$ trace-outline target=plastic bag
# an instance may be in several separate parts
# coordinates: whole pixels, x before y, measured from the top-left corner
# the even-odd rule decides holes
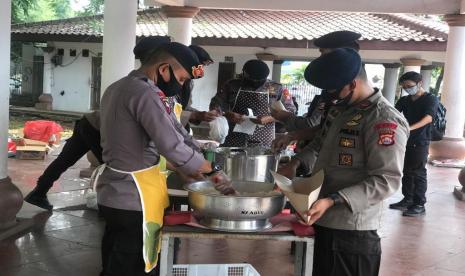
[[[220,144],[224,143],[224,142],[229,131],[229,126],[227,120],[224,116],[219,116],[214,120],[209,123],[210,128],[209,135],[210,139],[211,139],[220,143]]]
[[[35,121],[29,121],[25,122],[24,131],[24,138],[40,141],[53,144],[54,143],[58,143],[61,137],[60,133],[64,129],[57,123],[52,121],[40,120]]]

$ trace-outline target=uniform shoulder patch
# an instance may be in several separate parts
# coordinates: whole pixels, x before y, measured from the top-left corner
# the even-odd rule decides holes
[[[397,123],[388,121],[386,122],[382,122],[375,124],[374,128],[378,133],[378,144],[382,146],[390,146],[395,144],[395,136],[396,132],[395,131],[397,128]]]

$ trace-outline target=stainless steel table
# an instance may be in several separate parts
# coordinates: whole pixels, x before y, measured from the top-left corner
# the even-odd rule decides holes
[[[175,226],[164,226],[162,234],[162,243],[160,261],[160,276],[171,276],[172,272],[174,251],[174,238],[214,239],[231,239],[254,240],[265,240],[292,241],[296,241],[296,247],[294,267],[294,276],[308,276],[312,275],[313,255],[313,249],[314,241],[313,237],[299,237],[290,232],[267,232],[245,233],[237,233],[223,232],[206,229],[197,228],[183,225],[179,225]]]

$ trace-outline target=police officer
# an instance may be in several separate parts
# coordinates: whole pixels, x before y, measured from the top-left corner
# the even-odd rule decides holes
[[[173,42],[162,46],[148,54],[141,67],[108,87],[102,98],[101,105],[101,142],[103,150],[103,160],[106,166],[97,183],[97,195],[100,212],[107,222],[102,242],[102,275],[146,275],[145,272],[156,271],[157,255],[161,227],[163,223],[163,211],[168,205],[168,197],[166,187],[165,158],[182,174],[198,179],[202,178],[201,173],[212,172],[211,164],[203,158],[201,154],[188,145],[192,139],[183,128],[178,127],[177,119],[166,98],[164,91],[180,92],[182,85],[187,79],[203,77],[203,72],[197,57],[188,47],[178,43]]]
[[[228,81],[212,99],[210,105],[210,110],[217,110],[221,112],[225,112],[225,116],[230,124],[229,129],[229,133],[223,145],[227,147],[242,147],[250,145],[253,143],[268,147],[270,147],[275,135],[275,120],[270,113],[270,107],[274,101],[281,101],[287,110],[291,112],[295,112],[295,107],[289,94],[285,88],[280,84],[267,79],[269,72],[268,66],[262,60],[249,60],[243,66],[241,78],[235,79]],[[252,135],[244,133],[234,132],[235,125],[244,121],[244,116],[248,114],[249,107],[258,118],[254,122],[263,126],[257,127]]]
[[[404,216],[411,216],[413,217],[425,215],[426,211],[424,206],[426,202],[427,178],[427,171],[426,166],[431,138],[431,131],[433,118],[437,111],[439,103],[438,99],[433,95],[425,91],[422,86],[422,78],[421,74],[411,71],[403,74],[399,79],[399,83],[402,87],[402,91],[409,95],[400,98],[395,106],[406,118],[410,125],[410,136],[407,143],[402,182],[402,193],[404,197],[400,202],[394,203],[389,206],[392,209],[402,210]]]
[[[191,106],[192,102],[192,93],[194,82],[191,80],[189,80],[184,83],[183,88],[180,94],[176,95],[177,102],[181,104],[183,109],[181,116],[181,122],[189,131],[189,123],[197,125],[203,122],[210,122],[214,120],[219,116],[218,112],[214,111],[200,111],[196,109]],[[198,58],[200,62],[204,67],[208,66],[214,62],[206,50],[199,46],[195,45],[190,45],[189,48],[194,51]]]
[[[76,121],[72,136],[66,142],[62,150],[58,156],[45,170],[42,175],[38,178],[36,186],[24,199],[27,202],[47,210],[52,210],[53,206],[49,201],[46,195],[53,185],[66,170],[72,166],[90,150],[102,165],[102,149],[100,145],[100,114],[98,110],[85,114],[80,120]],[[155,49],[161,45],[170,42],[169,37],[147,37],[140,40],[134,48],[133,51],[136,59],[139,59],[143,63],[147,53]]]
[[[318,199],[308,211],[309,224],[314,224],[316,233],[315,238],[313,275],[378,275],[381,255],[380,239],[377,233],[381,217],[382,201],[394,193],[400,186],[406,142],[408,137],[408,124],[401,114],[383,97],[378,89],[374,89],[368,80],[359,55],[355,50],[343,48],[333,51],[314,60],[305,70],[305,78],[310,84],[326,90],[338,100],[331,108],[318,136],[305,148],[318,153],[308,155],[304,152],[296,156],[297,160],[308,166],[311,159],[317,156],[313,172],[324,170],[325,177]]]

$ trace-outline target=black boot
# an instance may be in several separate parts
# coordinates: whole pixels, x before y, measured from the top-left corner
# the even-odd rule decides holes
[[[390,209],[394,209],[404,211],[408,209],[409,207],[413,205],[413,201],[405,198],[400,201],[396,203],[388,205]]]
[[[31,204],[47,210],[49,211],[53,210],[53,205],[50,204],[46,195],[38,190],[36,186],[23,200]]]
[[[414,205],[410,207],[405,211],[403,212],[403,216],[416,217],[425,215],[426,213],[424,205]]]

